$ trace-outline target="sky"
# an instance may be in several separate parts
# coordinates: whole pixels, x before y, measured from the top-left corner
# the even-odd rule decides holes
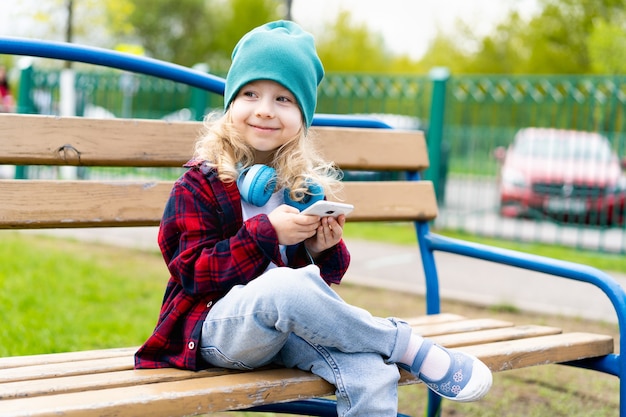
[[[529,16],[537,10],[537,0],[292,0],[292,18],[313,33],[320,33],[325,23],[334,22],[337,15],[341,10],[349,10],[354,23],[365,23],[370,30],[381,34],[388,48],[397,53],[407,54],[415,59],[421,57],[438,30],[451,31],[459,18],[471,25],[480,36],[486,34],[513,9],[517,10],[524,16]],[[42,0],[3,0],[3,10],[0,14],[0,35],[23,36],[23,28],[29,24],[28,17],[24,15],[24,10],[33,10],[32,5]]]
[[[354,22],[366,23],[369,29],[382,34],[387,46],[395,52],[407,54],[416,59],[423,55],[438,29],[448,32],[453,29],[459,18],[472,26],[478,35],[485,35],[512,10],[517,10],[526,18],[537,12],[537,0],[293,0],[292,9],[293,19],[312,31],[317,29],[326,21],[332,21],[340,10],[349,10]]]

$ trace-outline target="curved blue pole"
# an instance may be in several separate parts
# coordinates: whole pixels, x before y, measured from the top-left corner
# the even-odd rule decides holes
[[[153,76],[186,84],[223,95],[225,82],[223,78],[186,67],[147,57],[133,55],[107,49],[69,43],[22,38],[0,37],[0,54],[7,54],[38,57],[86,63],[119,69]]]
[[[430,251],[442,251],[512,266],[588,283],[597,287],[607,296],[613,305],[617,316],[619,327],[619,353],[610,354],[603,358],[584,361],[571,362],[566,364],[597,370],[617,376],[620,380],[620,417],[626,417],[626,383],[623,379],[626,374],[626,357],[622,355],[626,352],[626,292],[614,278],[604,272],[590,266],[499,248],[493,247],[472,242],[467,242],[431,233],[423,236]]]
[[[364,128],[370,128],[391,129],[392,127],[386,123],[373,117],[361,116],[345,115],[323,114],[315,114],[312,125],[317,126],[349,127]]]
[[[437,250],[489,261],[544,273],[559,277],[567,278],[591,284],[603,291],[615,308],[620,328],[626,328],[626,292],[614,278],[604,272],[589,266],[501,248],[453,239],[432,233],[429,233],[426,238],[431,250]]]

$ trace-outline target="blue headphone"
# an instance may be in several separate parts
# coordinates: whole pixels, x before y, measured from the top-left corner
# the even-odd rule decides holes
[[[264,206],[269,200],[276,188],[276,174],[275,169],[266,165],[256,164],[241,171],[237,180],[237,185],[243,200],[248,203],[260,207]],[[317,201],[325,199],[323,189],[318,183],[312,183],[308,185],[308,191],[300,201],[292,200],[289,195],[289,190],[285,189],[284,194],[284,199],[285,203],[302,211],[303,210]]]

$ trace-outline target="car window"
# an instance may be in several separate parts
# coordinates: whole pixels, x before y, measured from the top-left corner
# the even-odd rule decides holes
[[[515,154],[525,157],[562,160],[585,160],[601,162],[607,162],[611,160],[611,151],[608,141],[599,139],[573,135],[569,137],[538,136],[517,138],[514,150]]]

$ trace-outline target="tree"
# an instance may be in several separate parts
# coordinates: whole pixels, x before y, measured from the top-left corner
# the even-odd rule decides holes
[[[525,30],[521,35],[522,47],[528,54],[520,63],[520,67],[529,73],[551,73],[578,74],[591,72],[591,63],[589,53],[589,41],[594,28],[594,22],[598,20],[612,21],[623,15],[622,11],[626,3],[624,0],[543,0],[543,5],[541,13],[531,19]]]
[[[392,54],[386,50],[382,36],[370,32],[365,24],[353,23],[350,12],[343,10],[339,14],[335,22],[327,25],[322,33],[317,36],[317,47],[320,58],[324,64],[325,70],[329,72],[387,72],[391,66]]]
[[[603,19],[597,19],[594,23],[593,31],[590,35],[588,45],[591,68],[594,72],[602,74],[626,74],[626,26],[622,23],[610,23]],[[626,21],[622,17],[621,22]]]
[[[472,73],[519,73],[526,72],[525,64],[528,60],[530,52],[530,48],[525,44],[524,35],[527,24],[518,13],[513,12],[491,33],[478,42],[477,52],[468,58],[465,67],[465,71]]]
[[[278,0],[232,0],[228,1],[210,0],[179,0],[175,2],[168,0],[110,0],[107,4],[109,26],[116,38],[122,41],[142,45],[148,54],[153,57],[187,66],[191,66],[197,63],[204,62],[219,71],[225,70],[224,66],[230,61],[230,54],[235,44],[241,36],[254,27],[280,17],[279,13],[282,2]]]
[[[615,71],[619,66],[620,57],[625,57],[622,40],[624,36],[624,10],[626,0],[541,0],[541,11],[526,22],[514,11],[491,33],[476,42],[470,29],[461,25],[451,34],[440,33],[422,60],[422,64],[449,66],[454,73],[529,73],[580,74],[595,71]],[[460,44],[459,39],[470,39],[470,44]]]
[[[454,39],[456,37],[443,33],[439,33],[432,41],[427,51],[420,61],[421,65],[427,68],[440,67],[447,67],[453,73],[460,73],[465,72],[466,64],[468,60],[468,54],[462,48],[458,41]]]
[[[549,1],[542,13],[529,23],[527,32],[524,37],[525,43],[530,49],[530,53],[526,65],[528,72],[537,73],[583,73],[588,71],[589,64],[586,46],[586,39],[588,32],[585,23],[585,18],[581,9],[572,4],[571,0],[562,0],[561,2]]]
[[[446,67],[453,73],[466,73],[472,71],[473,61],[481,49],[486,47],[481,43],[486,42],[473,33],[471,26],[457,18],[454,31],[448,33],[439,31],[435,37],[431,42],[427,51],[420,60],[419,63],[422,68],[430,69],[434,67]],[[499,54],[496,46],[491,46],[492,49],[491,54],[495,55]],[[489,67],[493,69],[493,62],[490,62]]]
[[[222,4],[221,9],[214,8],[214,18],[218,18],[215,26],[216,32],[215,41],[213,46],[215,54],[213,66],[224,71],[228,68],[232,51],[241,37],[254,28],[265,23],[279,19],[283,17],[284,0],[230,0]]]

